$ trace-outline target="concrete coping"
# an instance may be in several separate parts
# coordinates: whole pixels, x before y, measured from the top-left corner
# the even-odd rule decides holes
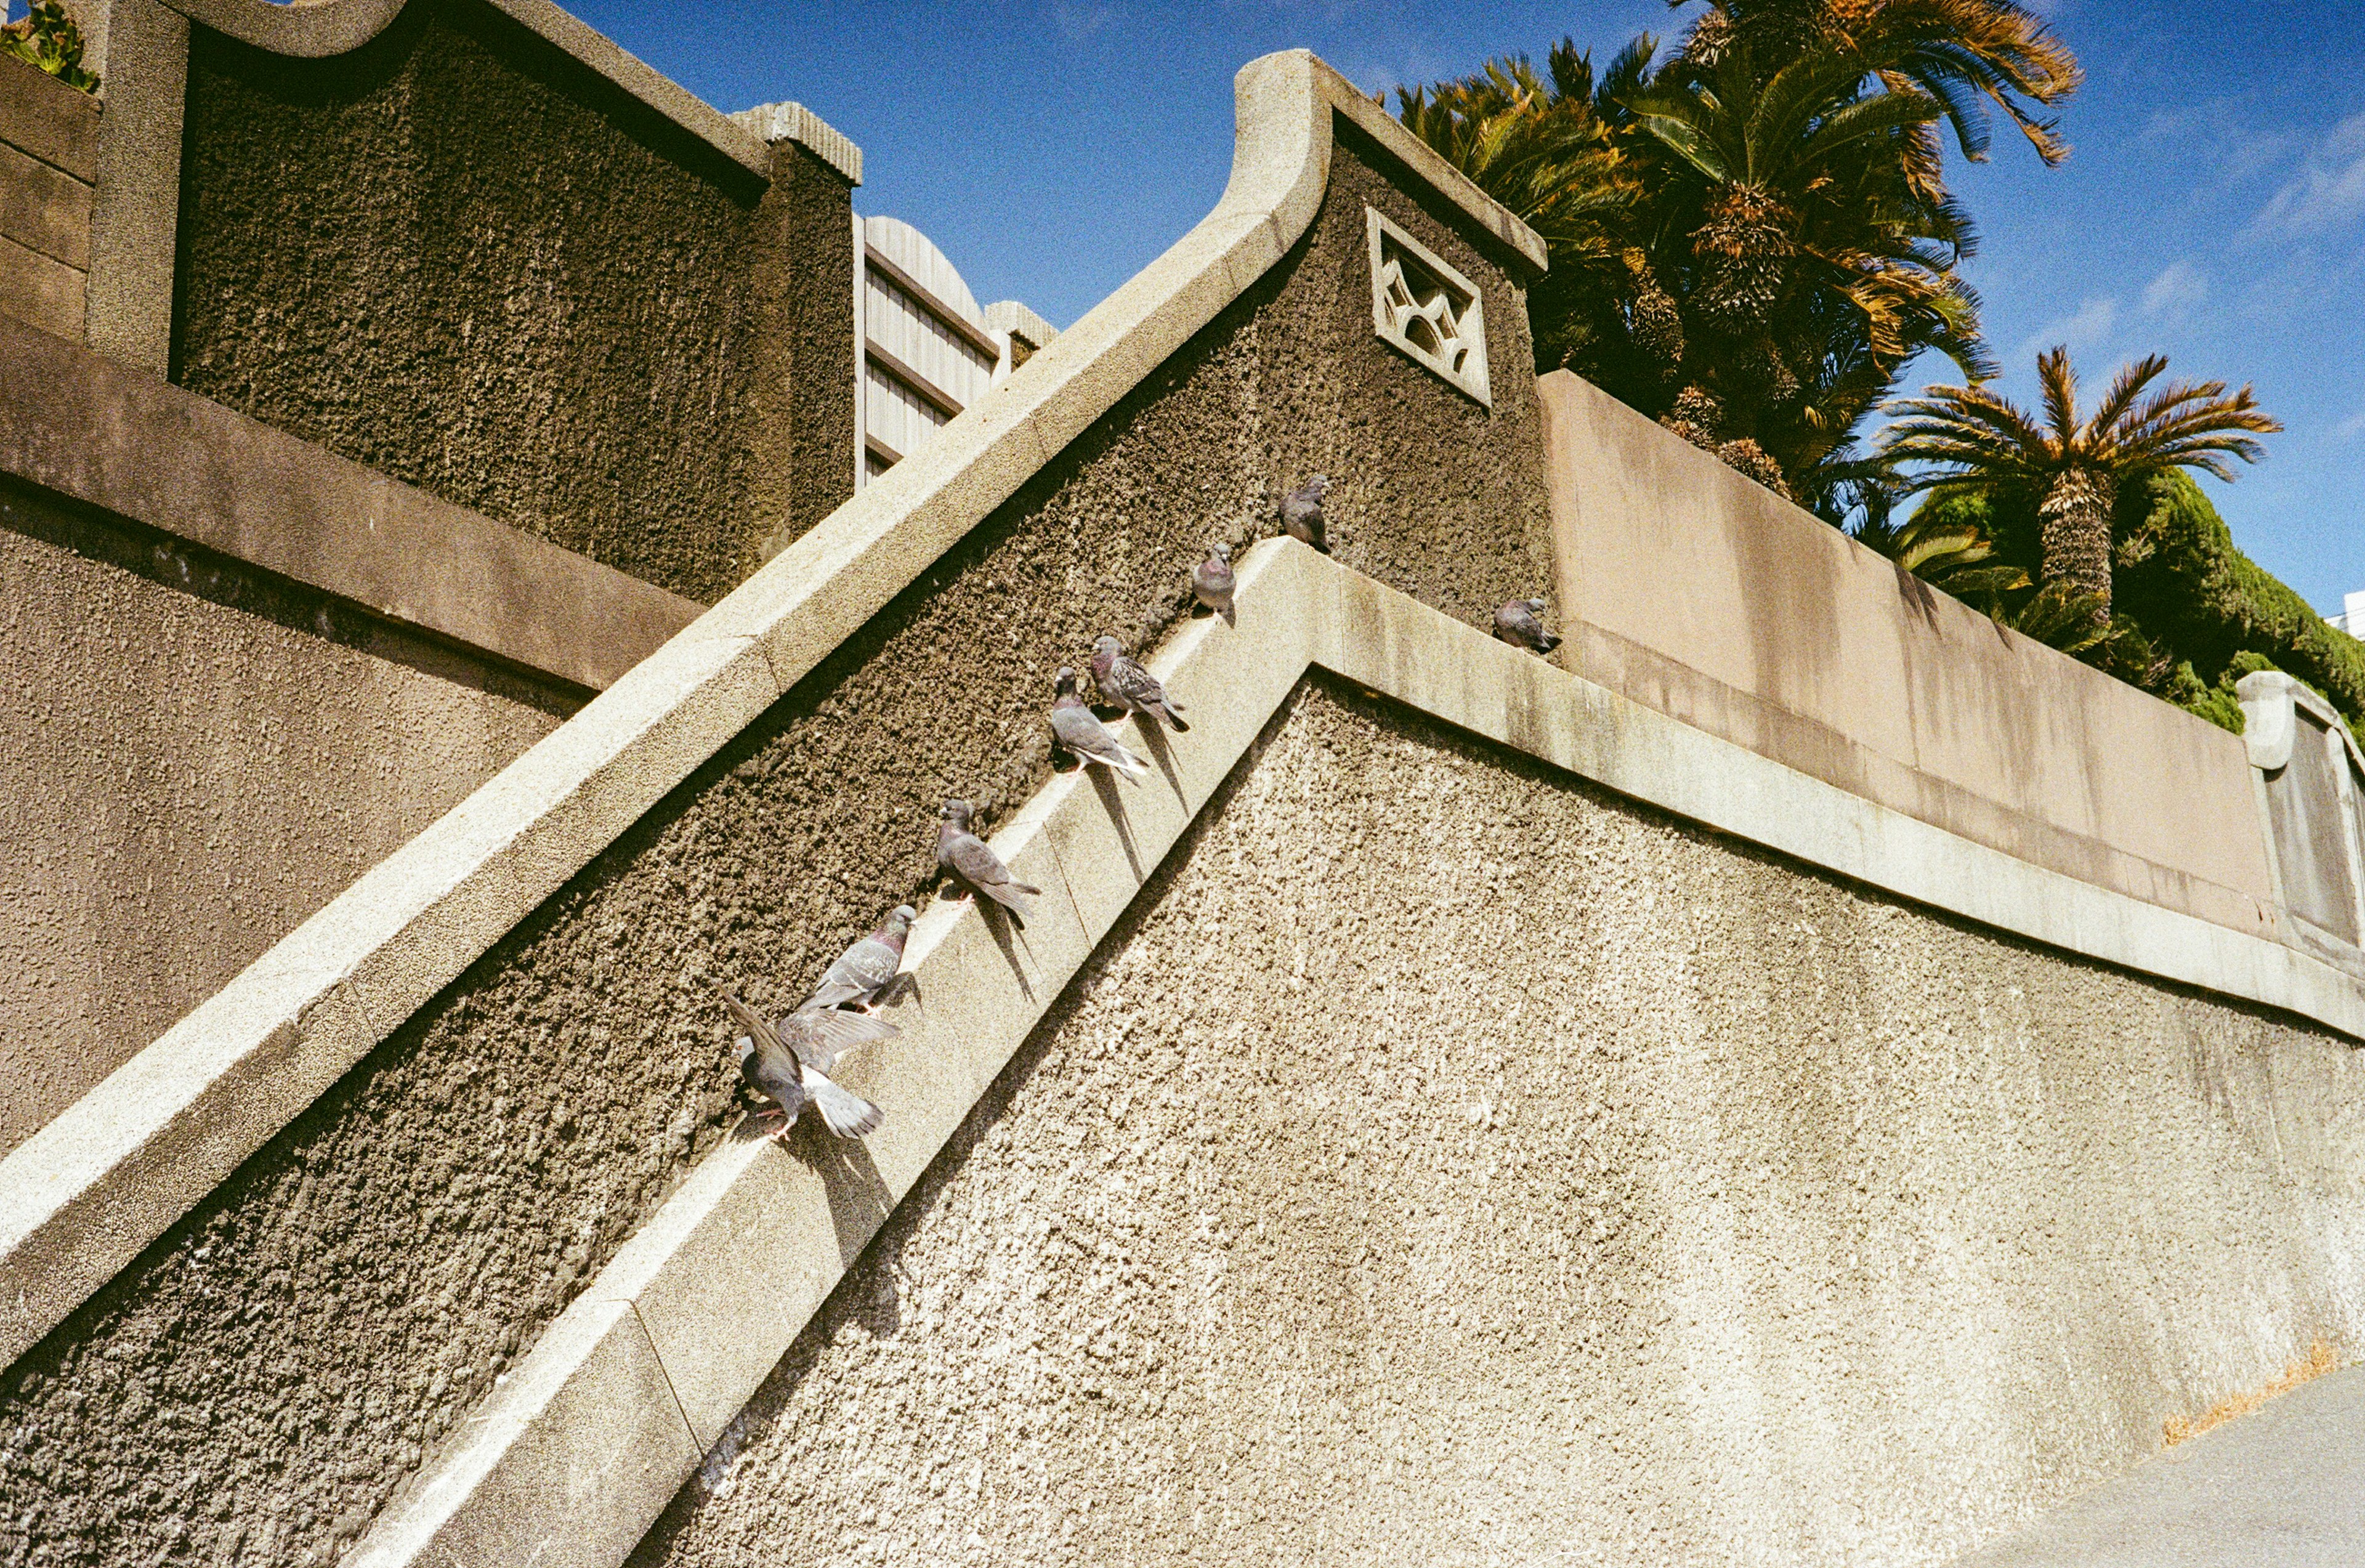
[[[2262,771],[2272,771],[2288,765],[2296,734],[2296,710],[2303,709],[2338,736],[2357,770],[2365,774],[2365,754],[2339,711],[2317,691],[2282,671],[2256,671],[2243,677],[2236,684],[2236,694],[2245,717],[2244,738],[2250,765]]]
[[[43,388],[42,395],[0,400],[0,472],[366,608],[375,613],[586,689],[604,689],[701,614],[699,603],[399,482],[305,441],[28,325],[0,316],[0,386]]]
[[[484,0],[491,6],[571,56],[636,99],[759,176],[771,177],[770,151],[765,140],[548,0]],[[380,35],[409,0],[297,0],[290,5],[265,0],[163,0],[192,21],[260,49],[294,58],[322,58],[350,52]]]
[[[983,308],[982,317],[991,330],[1014,336],[1038,351],[1058,336],[1057,329],[1025,304],[1015,300],[1003,300],[988,305]]]
[[[1175,245],[947,425],[933,441],[800,537],[778,541],[765,567],[431,827],[380,864],[0,1161],[0,1367],[16,1361],[391,1033],[784,693],[1281,260],[1315,218],[1327,183],[1335,120],[1349,119],[1479,226],[1542,265],[1542,242],[1312,53],[1295,50],[1254,60],[1236,78],[1236,148],[1231,177],[1215,209]],[[253,20],[271,9],[257,0],[203,0]],[[391,6],[395,0],[327,0],[321,9]]]
[[[768,144],[787,140],[802,146],[856,186],[862,185],[862,151],[854,142],[801,103],[786,101],[757,106],[733,113],[727,118],[753,132]]]
[[[936,901],[915,922],[905,954],[923,1000],[893,1010],[903,1035],[854,1058],[844,1080],[886,1112],[864,1147],[887,1200],[856,1193],[790,1146],[725,1142],[627,1243],[473,1415],[454,1444],[379,1516],[350,1568],[402,1568],[461,1561],[622,1563],[838,1282],[1310,670],[1327,670],[1463,730],[1650,804],[1897,895],[2070,952],[2292,1012],[2365,1038],[2365,990],[2282,945],[2070,879],[1877,804],[1609,692],[1282,538],[1247,551],[1239,565],[1238,628],[1210,618],[1186,625],[1149,663],[1195,718],[1189,734],[1124,737],[1160,767],[1138,785],[1064,774],[1044,788],[994,840],[1016,874],[1046,890],[1025,929],[999,935],[979,905]]]
[[[103,106],[99,99],[67,85],[32,65],[10,56],[0,56],[0,140],[63,172],[86,185],[95,180],[98,130]]]

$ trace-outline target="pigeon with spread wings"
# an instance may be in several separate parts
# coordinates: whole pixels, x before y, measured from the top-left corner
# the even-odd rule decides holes
[[[895,1036],[901,1030],[882,1020],[832,1010],[802,1009],[768,1025],[731,992],[716,992],[742,1031],[736,1044],[741,1074],[751,1088],[774,1102],[782,1119],[778,1136],[785,1137],[807,1103],[815,1106],[833,1134],[848,1138],[864,1137],[880,1126],[883,1114],[876,1105],[835,1083],[828,1075],[850,1047]]]

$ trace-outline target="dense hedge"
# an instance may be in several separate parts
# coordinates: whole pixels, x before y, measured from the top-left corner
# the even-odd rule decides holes
[[[2328,625],[2297,593],[2245,555],[2207,496],[2189,475],[2179,471],[2131,483],[2122,490],[2115,517],[2114,640],[2080,656],[2170,701],[2238,732],[2242,722],[2232,687],[2243,674],[2266,667],[2282,670],[2322,692],[2354,725],[2365,722],[2365,644]],[[2034,579],[2038,567],[2038,526],[2032,500],[1974,495],[1933,501],[1946,519],[1977,523],[1994,543],[1997,558],[2019,566]]]

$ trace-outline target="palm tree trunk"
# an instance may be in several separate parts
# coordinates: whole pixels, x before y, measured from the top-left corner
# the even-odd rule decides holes
[[[2048,583],[2060,581],[2099,599],[2098,621],[2108,622],[2112,599],[2112,518],[2114,491],[2106,475],[2090,467],[2078,466],[2064,470],[2049,486],[2039,508],[2042,578]]]

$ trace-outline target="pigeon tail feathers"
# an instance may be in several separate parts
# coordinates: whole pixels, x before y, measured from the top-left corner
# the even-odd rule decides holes
[[[877,1105],[840,1086],[819,1072],[807,1068],[801,1075],[809,1102],[820,1112],[830,1131],[839,1137],[851,1138],[863,1137],[877,1129],[883,1120],[883,1114]]]

